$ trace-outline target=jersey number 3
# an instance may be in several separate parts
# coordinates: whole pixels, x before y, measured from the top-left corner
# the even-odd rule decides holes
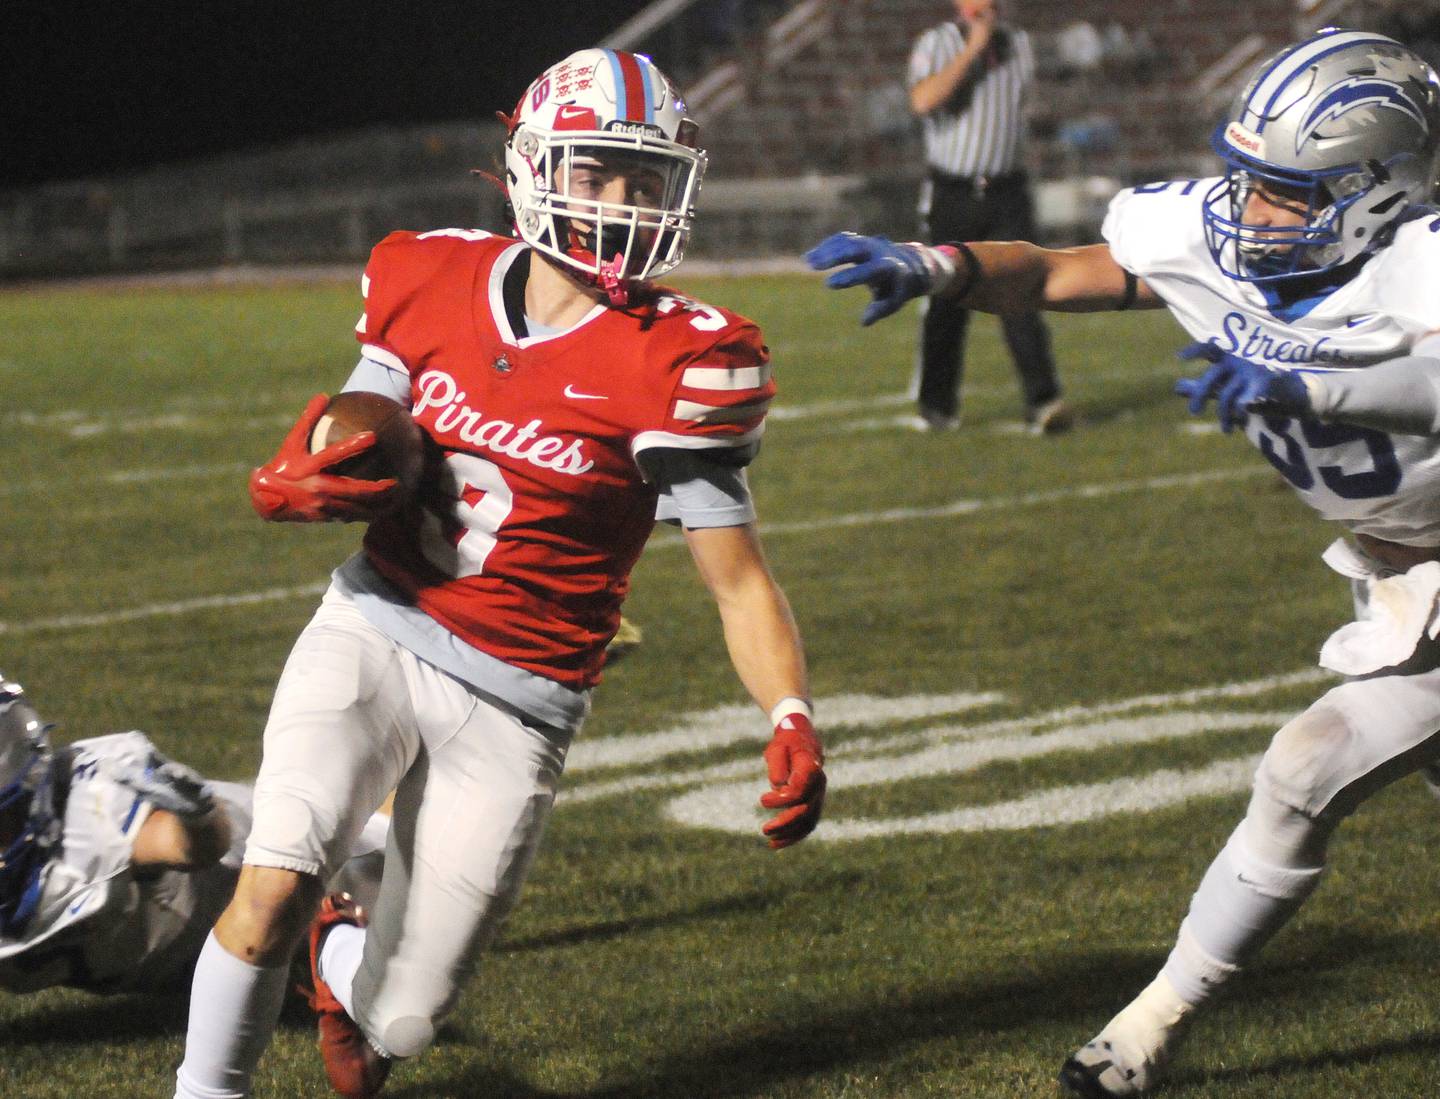
[[[455,578],[480,574],[496,543],[498,530],[513,509],[513,495],[498,465],[471,454],[451,453],[446,456],[441,481],[441,493],[454,501],[444,515],[426,509],[421,536],[421,546],[428,561],[447,576]]]

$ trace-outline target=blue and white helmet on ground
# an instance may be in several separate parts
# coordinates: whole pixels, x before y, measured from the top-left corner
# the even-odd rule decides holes
[[[53,786],[53,755],[47,726],[27,701],[22,687],[0,675],[0,934],[12,936],[22,933],[40,901],[43,870],[60,838],[61,824],[55,813]]]
[[[1395,40],[1375,33],[1331,29],[1288,47],[1264,62],[1213,135],[1212,144],[1227,165],[1226,178],[1207,195],[1204,214],[1207,243],[1217,264],[1229,277],[1252,282],[1266,282],[1331,270],[1389,242],[1389,230],[1409,207],[1432,200],[1440,136],[1440,83],[1427,62]],[[1285,228],[1246,226],[1243,211],[1256,179],[1309,196],[1306,223]]]

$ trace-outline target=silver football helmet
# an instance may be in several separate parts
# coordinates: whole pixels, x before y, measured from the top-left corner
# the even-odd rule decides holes
[[[1204,217],[1207,244],[1219,268],[1232,278],[1252,282],[1268,282],[1331,270],[1387,243],[1398,219],[1412,206],[1429,202],[1434,189],[1440,140],[1440,82],[1428,64],[1400,43],[1379,34],[1328,28],[1263,62],[1211,140],[1227,166],[1226,177],[1205,196]],[[1306,206],[1304,223],[1286,227],[1246,225],[1243,211],[1257,183],[1295,198],[1296,208]]]
[[[23,688],[0,674],[0,933],[13,936],[22,932],[39,903],[43,869],[60,837],[60,823],[54,810],[53,757],[48,727],[26,700]]]

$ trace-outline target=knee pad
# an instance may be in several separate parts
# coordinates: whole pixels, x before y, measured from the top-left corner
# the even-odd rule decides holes
[[[408,1058],[420,1054],[434,1042],[435,1028],[431,1019],[417,1016],[403,1016],[389,1021],[377,1038],[377,1044],[390,1056],[396,1058]]]
[[[1279,729],[1264,755],[1256,775],[1253,806],[1261,820],[1269,814],[1279,823],[1295,816],[1333,828],[1355,806],[1337,804],[1337,795],[1360,776],[1348,773],[1353,758],[1352,744],[1356,735],[1343,711],[1318,703]],[[1264,837],[1256,835],[1257,847],[1263,844]]]
[[[1327,813],[1337,779],[1332,772],[1350,733],[1342,714],[1313,707],[1279,729],[1260,763],[1245,820],[1237,834],[1244,837],[1240,848],[1251,853],[1260,864],[1276,867],[1308,868],[1323,865],[1330,835],[1344,814]]]

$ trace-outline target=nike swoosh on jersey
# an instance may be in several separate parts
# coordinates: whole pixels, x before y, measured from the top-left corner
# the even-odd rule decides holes
[[[564,391],[564,395],[568,398],[586,400],[606,400],[609,396],[585,393],[574,389],[572,385],[566,384]]]

